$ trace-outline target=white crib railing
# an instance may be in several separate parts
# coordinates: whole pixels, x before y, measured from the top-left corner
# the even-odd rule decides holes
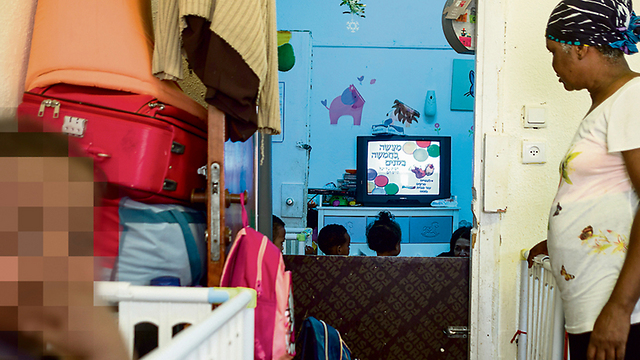
[[[283,253],[286,255],[305,255],[305,248],[307,241],[311,239],[312,229],[308,228],[291,228],[287,227],[286,231],[284,249]]]
[[[254,311],[256,303],[256,290],[243,288],[194,288],[159,286],[134,286],[124,282],[95,282],[95,295],[108,302],[118,303],[119,328],[124,338],[130,356],[133,357],[134,331],[136,325],[145,322],[152,323],[158,327],[158,347],[141,359],[149,360],[184,360],[225,359],[252,360],[254,355]],[[192,324],[190,326],[172,338],[173,327],[179,324]],[[213,311],[212,304],[222,304]]]
[[[521,282],[518,348],[518,360],[562,360],[564,356],[564,318],[560,293],[552,273],[548,256],[538,255],[534,260],[534,265],[530,269],[526,260],[529,251],[523,250],[522,254],[523,258],[521,262]]]

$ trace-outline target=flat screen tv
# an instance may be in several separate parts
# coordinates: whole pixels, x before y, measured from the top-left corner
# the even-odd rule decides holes
[[[384,135],[382,136],[365,136],[357,137],[357,174],[356,201],[364,206],[402,206],[406,207],[421,206],[430,206],[432,200],[450,198],[451,170],[451,137],[439,136],[406,136]]]

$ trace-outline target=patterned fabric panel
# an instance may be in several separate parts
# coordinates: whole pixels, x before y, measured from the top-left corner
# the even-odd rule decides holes
[[[458,360],[467,359],[468,338],[449,338],[442,332],[449,326],[468,326],[469,286],[469,258],[358,257],[324,256],[284,256],[286,268],[292,271],[296,331],[306,316],[313,316],[324,321],[337,329],[351,350],[354,358],[361,360],[400,359]]]

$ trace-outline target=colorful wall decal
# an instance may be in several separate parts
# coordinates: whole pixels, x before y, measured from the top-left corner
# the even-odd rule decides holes
[[[474,132],[474,128],[472,125],[471,128],[469,130],[469,135],[470,137],[473,136]]]
[[[364,81],[364,76],[361,76],[357,78],[360,84],[361,86],[362,84],[363,79]]]
[[[340,6],[346,5],[349,9],[343,12],[343,14],[351,14],[351,19],[347,23],[347,29],[354,33],[359,29],[359,23],[355,19],[356,15],[360,17],[365,18],[364,14],[366,5],[361,3],[357,0],[341,0]]]
[[[439,123],[435,123],[434,126],[434,131],[436,131],[439,135],[440,129],[441,131],[440,125]]]
[[[292,36],[291,32],[287,31],[278,31],[277,37],[278,45],[278,67],[279,71],[285,72],[291,70],[295,64],[295,56],[293,46],[289,42]]]
[[[475,61],[473,60],[453,59],[452,84],[451,111],[473,111],[475,92],[474,87],[475,75],[474,71]]]
[[[416,110],[408,106],[402,102],[396,99],[392,107],[393,110],[386,114],[390,116],[392,120],[397,121],[404,124],[408,126],[413,122],[418,122],[417,118],[420,117],[420,113]]]
[[[346,115],[354,117],[353,118],[354,125],[360,125],[363,108],[365,101],[359,92],[352,83],[347,89],[345,89],[341,95],[336,97],[332,102],[329,108],[330,123],[333,125],[337,124],[339,118]]]
[[[365,14],[364,16],[366,4],[361,3],[357,0],[342,0],[340,4],[340,6],[342,6],[346,5],[349,9],[345,11],[343,11],[343,14],[350,14],[364,18],[365,18]]]
[[[370,82],[371,86],[372,85],[376,83],[376,79],[371,79]]]
[[[352,16],[351,20],[347,21],[347,29],[354,33],[359,30],[359,23]]]

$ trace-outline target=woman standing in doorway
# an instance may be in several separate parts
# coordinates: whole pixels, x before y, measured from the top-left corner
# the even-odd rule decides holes
[[[546,32],[547,46],[553,57],[553,68],[566,91],[587,89],[592,101],[591,107],[582,121],[562,162],[560,184],[549,215],[548,240],[538,244],[530,251],[530,260],[539,253],[549,253],[553,272],[561,291],[572,359],[607,360],[637,359],[640,351],[640,217],[637,211],[640,186],[640,77],[629,68],[623,54],[636,53],[640,21],[633,12],[631,0],[563,0],[554,9],[549,19]]]

